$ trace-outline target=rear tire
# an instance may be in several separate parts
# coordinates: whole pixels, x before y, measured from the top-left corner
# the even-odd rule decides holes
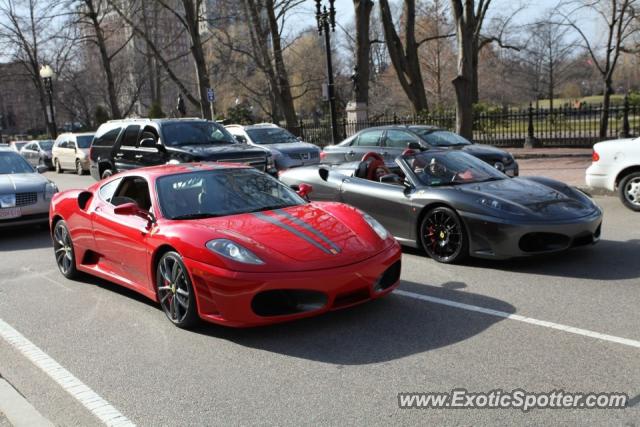
[[[113,174],[113,173],[110,169],[106,169],[102,172],[101,179],[106,179],[112,176]]]
[[[68,279],[75,279],[79,274],[76,268],[74,247],[69,230],[64,220],[60,220],[55,225],[52,233],[54,252],[56,263],[61,273]]]
[[[420,229],[420,241],[425,252],[433,259],[438,262],[447,264],[458,263],[468,257],[468,238],[463,224],[461,220],[454,210],[446,207],[437,207],[428,211],[421,222]]]
[[[624,205],[631,210],[638,212],[640,212],[640,172],[634,172],[625,176],[621,181],[618,188],[618,193],[621,200]]]
[[[196,308],[195,296],[188,271],[182,260],[181,256],[177,252],[171,251],[164,254],[160,259],[156,268],[156,289],[158,300],[168,319],[176,326],[185,329],[192,327],[198,323],[199,319]]]

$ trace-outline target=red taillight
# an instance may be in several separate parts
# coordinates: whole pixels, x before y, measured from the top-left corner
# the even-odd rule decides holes
[[[594,150],[592,154],[592,161],[595,162],[599,161],[600,157],[598,153]]]
[[[322,151],[320,153],[320,159],[321,161],[325,159],[326,157],[326,153]]]

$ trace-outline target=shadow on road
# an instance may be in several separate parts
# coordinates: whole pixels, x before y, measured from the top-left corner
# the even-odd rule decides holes
[[[232,329],[203,324],[193,331],[205,335],[228,340],[240,345],[284,355],[338,365],[356,365],[377,363],[398,359],[460,342],[479,334],[501,320],[500,318],[467,311],[392,294],[383,299],[316,317],[288,323],[249,329]],[[401,285],[403,290],[482,306],[511,313],[515,311],[514,307],[503,301],[475,294],[403,281]]]
[[[638,259],[640,252],[640,240],[635,239],[623,242],[604,240],[592,246],[577,248],[558,254],[502,261],[488,261],[475,259],[469,260],[468,265],[487,267],[505,271],[572,278],[608,281],[631,279],[640,277],[640,263]]]
[[[3,230],[0,231],[0,253],[12,251],[25,250],[42,249],[40,248],[52,247],[52,241],[47,226],[28,226],[30,227],[25,227]]]

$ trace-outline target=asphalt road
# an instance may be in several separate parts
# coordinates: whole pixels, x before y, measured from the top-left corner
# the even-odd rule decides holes
[[[67,280],[57,271],[47,231],[3,231],[0,240],[0,317],[138,425],[284,424],[288,425],[419,424],[595,424],[638,425],[640,418],[640,349],[624,344],[396,294],[375,302],[311,319],[264,328],[236,330],[206,324],[190,332],[173,327],[158,307],[132,292],[97,279]],[[596,200],[606,210],[602,241],[595,246],[577,249],[562,255],[503,262],[471,261],[461,266],[439,265],[415,250],[404,251],[401,291],[523,316],[633,340],[640,340],[640,262],[640,216],[624,209],[616,198],[602,197]],[[398,392],[445,392],[457,388],[479,391],[523,389],[529,391],[624,392],[630,394],[632,407],[621,410],[536,409],[526,413],[512,409],[398,409]],[[43,415],[59,425],[100,425],[97,419],[6,341],[0,339],[0,374],[18,389]],[[62,189],[84,187],[92,178],[50,174]]]

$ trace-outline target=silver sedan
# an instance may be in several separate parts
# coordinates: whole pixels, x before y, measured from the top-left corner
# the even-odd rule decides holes
[[[39,173],[46,171],[46,166],[39,166],[35,169],[22,157],[16,152],[7,148],[0,148],[0,229],[17,226],[36,224],[46,224],[48,220],[49,208],[52,197],[59,190],[55,184]]]

